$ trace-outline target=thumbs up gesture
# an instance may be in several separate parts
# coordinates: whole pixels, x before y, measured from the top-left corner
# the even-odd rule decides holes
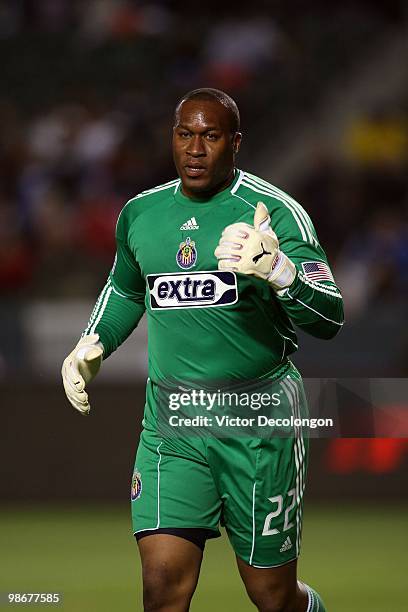
[[[218,269],[239,272],[245,274],[253,275],[268,281],[276,291],[281,290],[291,285],[296,275],[296,269],[293,263],[284,253],[279,250],[279,240],[270,225],[270,217],[267,208],[263,202],[258,202],[254,216],[254,226],[241,222],[227,226],[222,233],[219,243],[214,253],[218,261]]]

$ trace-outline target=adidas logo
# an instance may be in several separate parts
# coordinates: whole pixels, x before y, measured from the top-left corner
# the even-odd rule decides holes
[[[190,219],[180,226],[180,230],[197,230],[199,229],[199,225],[198,225],[196,220],[195,217],[191,217]]]
[[[280,549],[281,554],[282,553],[287,551],[291,549],[292,547],[292,543],[290,537],[288,536],[282,545]]]

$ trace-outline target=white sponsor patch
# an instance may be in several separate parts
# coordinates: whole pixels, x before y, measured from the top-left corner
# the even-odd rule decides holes
[[[166,309],[223,306],[236,303],[238,298],[236,273],[224,271],[214,271],[212,272],[190,272],[158,275],[152,274],[147,275],[150,298],[150,305],[153,310]]]

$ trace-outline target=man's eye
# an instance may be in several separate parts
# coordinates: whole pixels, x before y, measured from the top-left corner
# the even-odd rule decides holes
[[[210,133],[206,135],[207,139],[213,141],[217,140],[218,138],[218,136],[216,134]]]
[[[188,138],[190,135],[190,133],[188,132],[179,132],[179,136],[182,138]]]

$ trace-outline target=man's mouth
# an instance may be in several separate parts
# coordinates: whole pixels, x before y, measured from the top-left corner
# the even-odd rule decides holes
[[[202,175],[206,170],[206,169],[202,164],[198,163],[191,162],[191,163],[185,165],[185,173],[190,177],[198,177]]]

